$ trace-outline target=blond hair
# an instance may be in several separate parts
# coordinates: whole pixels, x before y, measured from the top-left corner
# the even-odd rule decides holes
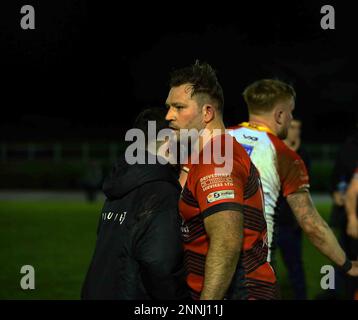
[[[264,79],[255,82],[251,84],[245,89],[243,93],[244,99],[248,107],[250,113],[255,114],[259,114],[268,112],[272,110],[277,103],[283,101],[287,100],[291,98],[296,99],[296,92],[292,86],[279,80],[273,79]]]

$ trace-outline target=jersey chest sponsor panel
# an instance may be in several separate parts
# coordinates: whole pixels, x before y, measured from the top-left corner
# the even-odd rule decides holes
[[[265,215],[267,223],[269,247],[271,249],[274,243],[276,224],[275,210],[280,192],[286,196],[300,189],[309,187],[309,180],[306,168],[302,160],[298,154],[288,148],[282,141],[272,134],[268,132],[244,126],[238,126],[231,129],[229,132],[248,152],[252,161],[260,173],[264,193],[265,211]],[[268,260],[271,261],[271,251],[270,249]]]
[[[266,224],[263,212],[263,201],[258,172],[252,164],[244,149],[233,140],[234,147],[233,158],[233,170],[227,173],[219,174],[215,173],[215,164],[191,164],[187,180],[181,195],[179,207],[183,219],[182,232],[185,250],[185,261],[188,285],[192,290],[193,298],[199,298],[203,286],[205,270],[205,261],[209,246],[209,240],[204,228],[204,219],[211,215],[225,210],[243,211],[244,219],[244,233],[243,246],[238,268],[232,284],[236,295],[240,292],[245,292],[247,296],[255,296],[250,290],[246,290],[247,283],[251,278],[255,281],[263,281],[267,286],[267,290],[262,295],[269,297],[274,295],[275,276],[267,261],[267,239]]]

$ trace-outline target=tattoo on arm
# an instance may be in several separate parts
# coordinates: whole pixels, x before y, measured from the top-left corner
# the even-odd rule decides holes
[[[325,255],[338,265],[343,264],[345,259],[345,254],[338,242],[334,234],[328,225],[316,210],[310,195],[308,191],[304,191],[298,192],[292,194],[287,197],[287,201],[300,225],[307,235],[312,244],[322,253]]]
[[[304,224],[307,219],[309,219],[315,216],[316,212],[311,198],[308,192],[309,191],[301,191],[288,196],[287,200],[291,208],[297,219],[300,224]]]

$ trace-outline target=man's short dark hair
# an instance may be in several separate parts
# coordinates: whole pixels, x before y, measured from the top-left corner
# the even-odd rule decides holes
[[[209,102],[215,104],[215,105],[220,113],[223,113],[224,103],[224,97],[222,88],[217,78],[215,70],[207,63],[201,63],[197,60],[195,64],[191,66],[176,70],[172,72],[169,84],[171,88],[180,86],[187,83],[192,85],[192,91],[191,96],[194,97],[195,96],[198,103],[202,105]]]
[[[168,121],[165,119],[167,110],[165,108],[151,107],[152,108],[143,109],[137,117],[134,122],[133,128],[139,129],[143,131],[147,141],[148,137],[148,122],[151,121],[155,121],[156,123],[156,135],[157,137],[159,131],[163,129],[168,128]]]

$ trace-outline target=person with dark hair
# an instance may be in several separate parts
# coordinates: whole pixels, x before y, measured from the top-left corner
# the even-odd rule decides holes
[[[273,299],[277,298],[275,273],[267,261],[266,223],[264,218],[262,192],[258,173],[245,151],[233,138],[226,134],[222,116],[224,104],[223,91],[219,83],[215,72],[210,65],[196,61],[195,65],[173,71],[170,82],[170,89],[166,102],[168,110],[166,118],[180,140],[184,129],[203,133],[192,138],[191,143],[199,145],[197,152],[191,154],[189,164],[183,164],[181,180],[183,187],[179,204],[180,213],[183,219],[182,233],[185,250],[185,262],[187,274],[187,282],[190,288],[192,298],[205,300],[218,299]],[[225,169],[215,159],[215,146],[220,146],[219,150],[225,159]],[[211,161],[205,161],[205,154],[211,155]],[[226,163],[232,163],[231,168],[226,167]]]
[[[292,118],[292,113],[294,109],[296,94],[292,86],[276,79],[266,79],[257,81],[246,88],[244,92],[244,98],[248,106],[249,114],[249,121],[232,128],[230,134],[235,137],[237,141],[243,145],[259,171],[262,181],[265,205],[265,213],[268,229],[268,236],[270,252],[268,258],[272,261],[277,224],[276,207],[277,200],[280,194],[286,199],[289,206],[296,218],[300,226],[306,234],[313,245],[333,262],[344,272],[352,276],[358,276],[358,261],[351,261],[342,249],[332,231],[319,214],[311,198],[309,190],[309,177],[305,164],[299,155],[285,144],[282,140],[286,138]]]
[[[102,211],[97,231],[97,242],[90,266],[82,290],[82,299],[100,299],[141,300],[145,299],[166,300],[186,299],[190,296],[185,281],[183,262],[183,248],[180,232],[181,222],[178,212],[178,201],[181,189],[177,175],[172,165],[168,164],[135,164],[129,165],[124,155],[116,164],[104,183],[103,188],[106,198]],[[155,139],[152,141],[147,133],[149,121],[156,121],[156,134],[162,129],[167,128],[168,124],[165,120],[165,108],[146,109],[137,117],[134,127],[144,133],[147,142],[142,147],[148,153],[149,145],[156,145],[155,152],[164,143]]]

